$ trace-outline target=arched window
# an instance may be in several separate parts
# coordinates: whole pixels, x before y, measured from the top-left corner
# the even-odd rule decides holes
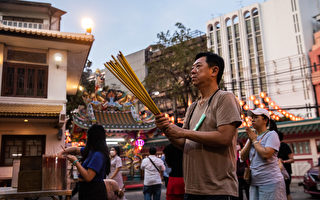
[[[227,27],[231,26],[231,21],[229,17],[228,19],[227,17],[226,22]]]
[[[216,30],[220,29],[220,23],[218,22],[216,22],[215,26]]]
[[[239,22],[239,20],[238,16],[234,16],[233,19],[233,24],[238,24]]]
[[[258,9],[257,8],[253,8],[252,11],[252,16],[257,16],[258,14]]]
[[[213,46],[214,45],[214,41],[213,30],[213,26],[214,25],[210,24],[208,26],[209,37],[210,45]],[[215,47],[211,47],[213,48]]]
[[[245,19],[246,19],[250,18],[250,12],[248,11],[247,10],[244,14]]]

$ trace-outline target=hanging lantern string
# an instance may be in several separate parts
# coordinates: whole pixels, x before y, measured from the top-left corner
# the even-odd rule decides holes
[[[113,55],[112,58],[114,59],[109,61],[104,64],[107,69],[127,88],[149,109],[152,113],[156,115],[161,113],[160,111],[142,84],[124,56],[121,51],[120,51],[117,57],[118,61]]]
[[[273,101],[272,101],[270,97],[269,98],[265,92],[261,92],[259,96],[267,103],[274,109],[285,117],[290,119],[294,121],[304,120],[304,118],[296,116],[293,114],[283,109],[279,109],[281,108]],[[265,104],[261,102],[257,99],[255,95],[251,95],[249,98],[249,101],[253,101],[254,104],[259,107],[262,108],[268,109]],[[240,106],[245,110],[248,110],[249,108],[248,104],[245,104],[247,103],[243,101],[239,101]],[[271,111],[269,111],[272,118],[278,121],[281,118],[273,112]]]

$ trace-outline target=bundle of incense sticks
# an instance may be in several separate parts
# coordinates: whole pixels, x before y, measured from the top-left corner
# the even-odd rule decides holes
[[[112,58],[114,59],[109,61],[104,64],[107,69],[127,88],[149,109],[152,113],[156,115],[161,113],[140,81],[134,72],[126,59],[120,51],[117,57],[118,61],[113,55]]]

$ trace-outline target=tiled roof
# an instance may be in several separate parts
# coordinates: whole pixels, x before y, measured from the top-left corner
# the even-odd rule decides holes
[[[131,112],[129,111],[125,112],[109,111],[94,111],[94,114],[98,124],[102,125],[107,131],[116,131],[116,132],[140,130],[148,130],[152,129],[156,127],[154,122],[146,123],[138,123],[132,116]],[[82,120],[81,118],[76,115],[73,115],[73,120],[76,125],[82,128],[87,129],[92,125],[92,123],[87,121]]]
[[[92,42],[95,40],[94,39],[93,35],[89,35],[77,33],[72,33],[56,31],[51,30],[37,29],[24,28],[9,26],[3,25],[0,21],[0,31],[10,32],[28,34],[26,35],[43,36],[52,38],[76,40],[81,41]]]
[[[52,117],[59,116],[60,113],[62,109],[62,105],[53,105],[33,104],[8,104],[0,103],[0,116],[9,116],[13,117],[24,116],[28,116],[47,117]]]

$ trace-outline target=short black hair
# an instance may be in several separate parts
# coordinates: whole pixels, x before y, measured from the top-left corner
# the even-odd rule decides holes
[[[149,151],[150,155],[155,155],[157,151],[158,150],[154,147],[150,147]]]
[[[217,84],[219,84],[222,78],[222,77],[224,70],[224,61],[222,57],[218,55],[211,52],[201,52],[196,55],[195,60],[196,60],[202,57],[206,57],[206,62],[208,63],[209,67],[217,66],[219,69],[219,71],[217,77]]]
[[[119,157],[121,155],[121,151],[119,146],[114,146],[110,148],[114,148],[116,152],[116,153]]]

